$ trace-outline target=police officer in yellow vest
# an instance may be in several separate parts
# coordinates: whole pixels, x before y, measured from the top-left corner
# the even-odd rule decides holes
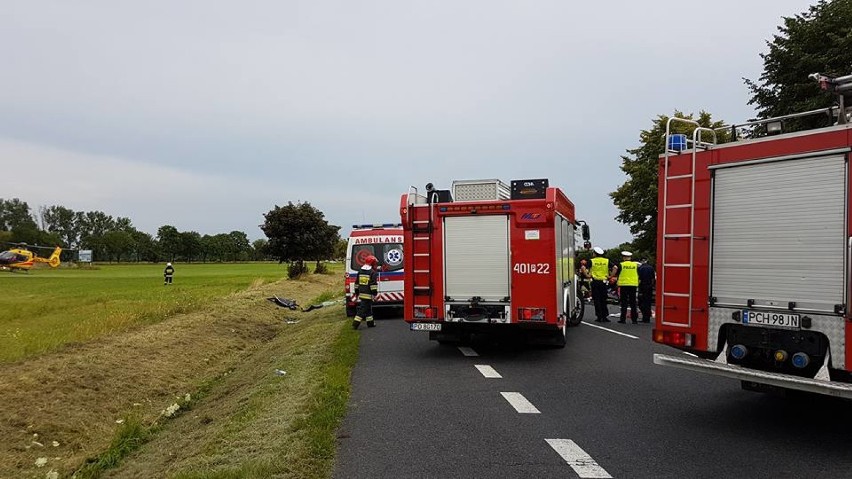
[[[625,323],[627,307],[630,306],[632,323],[636,325],[638,316],[637,305],[637,290],[639,285],[638,266],[637,262],[632,261],[632,253],[628,251],[622,251],[622,261],[618,268],[618,281],[621,311],[619,323]]]
[[[609,313],[607,305],[607,281],[609,273],[609,260],[603,256],[604,250],[600,247],[594,247],[594,256],[591,261],[591,275],[592,281],[591,283],[592,297],[595,308],[596,322],[609,322],[608,317]]]

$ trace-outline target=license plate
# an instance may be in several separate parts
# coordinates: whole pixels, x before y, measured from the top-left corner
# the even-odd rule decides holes
[[[756,311],[742,310],[743,320],[743,324],[750,325],[769,326],[785,328],[800,328],[800,315],[795,314],[772,312]]]
[[[410,326],[410,330],[415,331],[441,331],[441,323],[412,323]]]

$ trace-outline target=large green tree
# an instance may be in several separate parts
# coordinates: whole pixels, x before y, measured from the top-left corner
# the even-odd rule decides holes
[[[157,236],[157,240],[162,251],[165,255],[168,261],[173,261],[180,250],[181,246],[181,239],[179,231],[174,226],[168,225],[163,225],[158,229]]]
[[[778,27],[779,32],[768,43],[769,51],[761,55],[764,63],[763,72],[757,81],[745,79],[752,96],[749,104],[755,105],[760,117],[765,118],[812,110],[832,106],[833,96],[820,91],[818,84],[807,76],[817,72],[831,76],[852,75],[852,0],[822,0],[801,14],[783,18],[783,24]],[[806,128],[828,125],[832,120],[825,116],[816,116],[798,120],[786,122],[785,129]]]
[[[276,206],[264,215],[265,221],[261,228],[268,239],[267,251],[281,263],[286,262],[290,263],[291,276],[295,276],[306,270],[304,262],[331,258],[334,253],[334,246],[337,240],[340,227],[328,224],[322,212],[307,202],[294,203],[290,202],[285,207]]]
[[[628,155],[623,155],[621,169],[628,177],[627,181],[610,195],[619,212],[615,219],[629,226],[634,238],[631,247],[638,256],[654,261],[656,246],[658,202],[658,175],[660,155],[664,153],[666,125],[670,117],[664,115],[660,115],[652,121],[651,129],[641,131],[639,136],[640,144],[637,148],[627,150]],[[710,114],[703,111],[696,117],[675,111],[673,116],[694,120],[703,127],[716,129],[722,127],[723,121],[713,121]],[[672,133],[685,133],[691,138],[694,127],[681,122],[672,122]],[[719,142],[725,141],[727,133],[719,130]],[[710,139],[704,136],[703,140]]]
[[[19,229],[25,229],[30,230],[39,229],[31,213],[29,205],[25,202],[17,198],[6,200],[0,198],[0,230],[7,231],[13,231]]]
[[[40,213],[44,227],[47,231],[55,233],[61,238],[63,245],[67,248],[72,248],[76,247],[79,241],[79,230],[75,220],[75,212],[68,208],[57,205],[41,208]]]

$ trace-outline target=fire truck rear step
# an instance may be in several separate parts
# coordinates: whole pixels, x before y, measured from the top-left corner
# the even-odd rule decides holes
[[[764,371],[748,369],[735,365],[719,363],[705,359],[657,354],[653,354],[653,360],[654,364],[684,369],[695,372],[699,372],[783,388],[822,394],[849,399],[852,399],[852,384],[827,381]]]

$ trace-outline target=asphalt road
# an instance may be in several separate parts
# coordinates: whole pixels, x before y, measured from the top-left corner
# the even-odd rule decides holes
[[[651,325],[584,323],[570,330],[565,350],[476,341],[461,348],[429,342],[427,333],[411,332],[401,319],[386,319],[370,330],[362,326],[361,356],[353,374],[353,390],[347,415],[339,432],[335,478],[552,478],[607,477],[625,478],[814,477],[837,478],[852,477],[852,402],[811,395],[779,396],[742,391],[738,381],[657,366],[652,363],[652,353],[684,354],[650,341]]]

